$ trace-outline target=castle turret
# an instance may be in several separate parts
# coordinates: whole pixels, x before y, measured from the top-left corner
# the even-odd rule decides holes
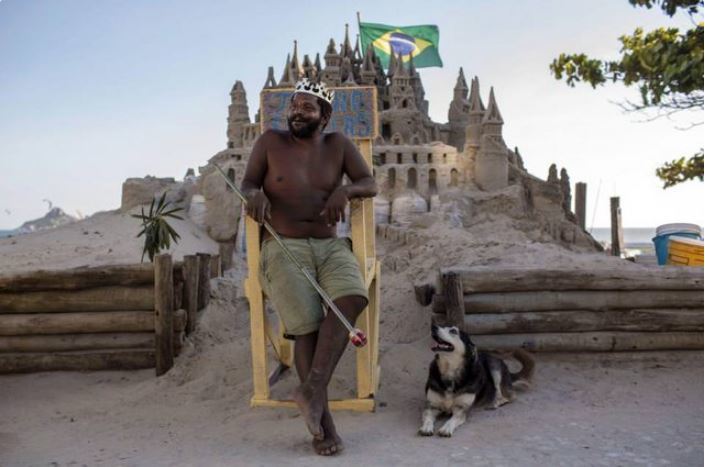
[[[428,101],[425,100],[425,90],[419,74],[414,65],[413,56],[409,54],[409,72],[410,82],[415,94],[416,107],[428,118]]]
[[[450,129],[449,139],[448,144],[456,147],[459,151],[463,150],[465,143],[465,136],[466,128],[469,122],[470,103],[467,99],[468,91],[468,87],[464,75],[463,69],[461,66],[454,90],[454,97],[449,106],[448,117]]]
[[[480,188],[489,191],[505,188],[508,184],[509,164],[508,155],[509,151],[502,138],[502,130],[503,120],[495,99],[493,88],[491,88],[488,106],[482,121],[482,134],[480,147],[475,162],[475,180]]]
[[[480,89],[479,80],[476,75],[471,82],[469,101],[468,121],[465,133],[465,142],[464,151],[469,159],[473,159],[479,149],[482,133],[482,121],[485,113],[485,109],[480,96]]]
[[[315,81],[317,76],[317,73],[313,64],[312,64],[308,55],[304,55],[302,66],[303,71],[303,75],[310,80]]]
[[[395,109],[399,109],[416,110],[416,99],[409,75],[408,71],[404,65],[401,54],[395,62],[396,68],[391,79],[391,84],[389,89],[390,97],[390,108]]]
[[[325,83],[329,87],[340,86],[341,82],[341,71],[342,57],[337,53],[334,40],[331,38],[325,54],[324,59],[326,65],[324,69],[321,73],[321,81]]]
[[[229,147],[238,147],[243,146],[244,127],[250,123],[249,111],[247,103],[246,92],[243,83],[238,80],[234,85],[230,93],[231,99],[231,103],[228,110],[228,122],[227,135]]]
[[[375,69],[374,58],[374,52],[372,47],[369,47],[365,56],[361,67],[360,76],[360,80],[362,85],[374,85],[377,73]]]
[[[277,87],[277,85],[276,81],[274,77],[274,68],[271,66],[269,66],[266,81],[263,88],[266,89]]]
[[[314,62],[314,66],[317,79],[320,78],[320,75],[322,71],[322,67],[320,59],[320,53],[316,53],[315,61]]]
[[[293,55],[290,65],[291,71],[291,77],[295,84],[300,78],[303,74],[303,70],[300,66],[298,58],[298,45],[296,40],[294,40],[294,44]]]
[[[343,43],[341,46],[340,56],[344,58],[348,56],[352,61],[354,53],[349,36],[349,25],[345,23],[345,34]]]

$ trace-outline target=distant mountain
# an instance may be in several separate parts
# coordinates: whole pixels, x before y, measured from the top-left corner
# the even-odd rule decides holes
[[[10,234],[22,234],[51,229],[78,221],[78,219],[65,213],[61,208],[56,207],[53,208],[43,217],[26,222],[13,232]]]

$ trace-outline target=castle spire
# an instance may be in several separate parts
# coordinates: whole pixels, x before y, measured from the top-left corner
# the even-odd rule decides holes
[[[373,47],[369,47],[364,57],[361,69],[360,75],[361,79],[361,83],[366,85],[370,85],[374,84],[375,78],[377,73],[375,68],[374,59],[374,52],[372,48]]]
[[[394,75],[397,70],[397,60],[396,55],[392,50],[392,52],[389,59],[387,76],[391,79]]]
[[[273,65],[268,67],[268,72],[265,84],[264,85],[264,89],[273,88],[277,86],[276,79],[275,81],[274,74],[274,69]]]
[[[469,99],[470,103],[470,112],[484,112],[485,108],[482,102],[480,95],[479,84],[479,80],[477,76],[475,76],[471,84],[470,95]]]
[[[320,53],[317,52],[316,55],[314,63],[314,65],[316,72],[317,76],[321,74],[320,73],[322,69],[320,57]]]
[[[291,76],[293,81],[297,81],[300,77],[302,73],[302,70],[299,63],[298,54],[298,41],[294,40],[293,58],[290,65],[291,67]]]
[[[454,90],[454,94],[456,99],[467,99],[468,92],[468,88],[463,69],[464,68],[460,67],[459,73]]]
[[[493,88],[491,86],[488,107],[486,111],[482,121],[483,125],[487,123],[503,124],[503,120],[495,99]]]
[[[353,58],[353,51],[349,37],[349,26],[346,22],[345,27],[345,35],[343,45],[342,45],[340,54],[342,57],[346,57]]]
[[[308,55],[306,54],[303,59],[302,67],[304,76],[310,80],[315,80],[316,76],[316,71]]]
[[[284,67],[284,71],[281,79],[280,79],[278,87],[293,87],[295,83],[291,75],[291,59],[289,53],[287,55],[286,63]]]

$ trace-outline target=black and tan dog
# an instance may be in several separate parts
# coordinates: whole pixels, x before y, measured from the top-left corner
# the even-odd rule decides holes
[[[430,367],[426,388],[427,403],[423,415],[419,434],[425,436],[433,436],[436,418],[442,413],[448,413],[452,415],[438,431],[439,436],[450,437],[458,426],[465,422],[469,409],[475,405],[484,405],[490,408],[497,408],[515,399],[514,387],[518,385],[528,386],[533,375],[534,367],[534,359],[526,352],[518,348],[512,352],[512,356],[522,364],[522,369],[516,373],[511,373],[506,364],[500,357],[484,351],[478,351],[467,333],[455,327],[440,327],[433,324],[432,335],[435,343],[432,349],[436,355]]]

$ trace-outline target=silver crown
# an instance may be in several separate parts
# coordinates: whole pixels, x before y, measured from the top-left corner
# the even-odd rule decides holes
[[[312,82],[307,78],[302,78],[295,86],[295,93],[305,93],[313,95],[322,99],[332,105],[332,102],[334,98],[335,92],[331,90],[328,90],[326,84],[322,82],[318,83]]]

